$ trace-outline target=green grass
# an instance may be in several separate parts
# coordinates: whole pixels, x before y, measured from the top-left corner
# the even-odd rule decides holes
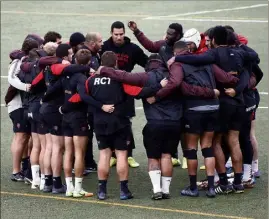
[[[113,21],[120,20],[126,22],[131,19],[135,20],[149,38],[155,40],[162,38],[167,27],[174,20],[143,20],[143,16],[156,16],[235,7],[265,3],[265,1],[229,2],[204,2],[149,2],[129,2],[125,1],[119,2],[55,2],[51,3],[23,2],[1,2],[1,11],[20,11],[62,13],[76,13],[81,15],[49,15],[1,13],[1,75],[7,75],[8,57],[9,52],[20,47],[23,40],[26,35],[34,32],[43,35],[49,30],[59,31],[63,36],[64,40],[68,40],[71,33],[77,31],[85,33],[92,31],[100,31],[104,39],[109,38],[110,26]],[[251,190],[246,190],[245,194],[239,195],[219,196],[215,199],[207,199],[202,191],[200,198],[184,198],[179,195],[180,191],[188,182],[187,171],[180,168],[175,168],[171,189],[172,199],[156,202],[150,200],[151,186],[147,171],[147,161],[142,139],[141,131],[145,123],[144,110],[137,110],[137,116],[133,120],[133,125],[136,144],[134,156],[140,164],[139,168],[130,170],[130,188],[136,197],[126,202],[119,201],[119,187],[116,175],[115,168],[112,168],[108,184],[109,202],[153,207],[174,209],[240,217],[267,218],[268,178],[268,161],[267,157],[268,137],[266,132],[269,128],[268,124],[268,109],[259,109],[257,114],[257,136],[259,143],[259,161],[262,177],[258,180],[255,188]],[[1,194],[1,216],[8,219],[17,218],[30,218],[34,217],[47,218],[74,218],[78,216],[96,218],[187,218],[213,218],[215,217],[194,215],[181,212],[167,212],[159,210],[137,209],[130,207],[104,205],[96,203],[84,203],[61,200],[53,200],[44,198],[7,195]],[[12,135],[12,126],[5,107],[1,107],[1,191],[24,193],[43,195],[40,191],[32,191],[29,186],[18,183],[14,183],[9,180],[12,165],[11,160],[10,146]],[[261,59],[261,67],[266,75],[259,86],[259,91],[268,92],[268,68],[267,64],[268,56],[268,23],[235,23],[230,23],[237,32],[248,37],[250,46],[258,52]],[[212,13],[197,15],[188,17],[240,18],[255,19],[268,18],[267,7],[218,13]],[[181,21],[185,30],[194,27],[203,32],[210,27],[219,24],[229,24],[224,22],[205,22]],[[86,176],[84,184],[86,190],[95,192],[97,187],[97,177],[95,173]],[[4,103],[4,96],[8,86],[7,78],[1,78],[1,103]],[[260,106],[268,106],[268,95],[262,95]],[[136,42],[136,40],[130,31],[126,29],[126,35]],[[204,171],[199,171],[199,179],[203,179],[205,175]],[[87,13],[100,14],[93,17],[86,17]],[[98,151],[95,143],[94,154],[97,159]],[[141,106],[141,101],[137,101],[135,106]],[[200,155],[199,160],[201,165],[202,159]],[[136,71],[142,69],[137,66]],[[96,200],[94,197],[87,200]],[[111,14],[105,17],[104,14]]]

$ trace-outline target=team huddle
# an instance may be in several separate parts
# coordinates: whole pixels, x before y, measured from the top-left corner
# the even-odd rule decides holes
[[[11,180],[24,182],[30,184],[32,189],[39,189],[45,193],[64,194],[68,197],[93,197],[93,193],[84,190],[82,185],[83,177],[91,172],[97,171],[98,179],[97,199],[102,200],[108,199],[107,184],[110,168],[116,166],[120,187],[120,199],[125,200],[134,198],[128,186],[129,167],[139,167],[132,154],[135,144],[132,128],[132,120],[135,116],[135,99],[141,99],[147,122],[142,130],[143,142],[148,160],[148,172],[152,187],[152,199],[156,200],[172,198],[169,191],[173,173],[173,167],[180,164],[178,149],[179,142],[182,148],[183,160],[182,168],[188,169],[189,185],[181,191],[181,196],[199,197],[199,190],[206,190],[206,197],[213,198],[218,194],[243,193],[245,188],[253,188],[260,175],[258,167],[258,152],[254,126],[256,110],[259,104],[259,94],[256,87],[263,77],[263,73],[258,65],[260,61],[257,53],[247,45],[247,38],[236,33],[231,26],[215,26],[202,33],[193,28],[183,32],[182,24],[174,23],[170,24],[163,40],[153,42],[139,29],[134,21],[129,21],[128,26],[141,45],[152,54],[147,56],[141,48],[125,36],[125,25],[117,20],[111,26],[111,37],[104,42],[100,33],[92,32],[85,35],[79,32],[72,33],[67,43],[62,42],[62,35],[50,30],[43,38],[35,34],[28,34],[24,40],[21,48],[10,53],[11,61],[8,74],[9,87],[5,97],[8,112],[13,124],[14,135],[11,146],[13,169]],[[197,183],[198,160],[197,156],[198,144],[201,148],[207,179]],[[94,134],[99,148],[99,158],[97,165],[93,157],[93,138]],[[131,73],[136,64],[144,68],[144,72]],[[64,171],[65,185],[61,180],[62,169]]]

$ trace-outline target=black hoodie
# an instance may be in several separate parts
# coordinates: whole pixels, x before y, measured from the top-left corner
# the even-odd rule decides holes
[[[112,37],[111,37],[106,41],[105,41],[102,47],[102,52],[101,50],[100,55],[107,51],[111,51],[115,53],[116,53],[118,61],[118,69],[123,70],[127,72],[131,72],[136,64],[140,65],[141,67],[145,67],[146,64],[148,60],[148,57],[141,48],[137,45],[131,42],[130,38],[126,37],[124,37],[124,44],[120,46],[115,45],[112,39]],[[130,118],[135,116],[135,109],[134,100],[132,97],[128,97],[127,100],[128,104],[127,105]]]
[[[132,43],[128,37],[124,37],[124,44],[120,46],[115,45],[112,39],[112,37],[111,37],[106,41],[105,41],[102,47],[102,52],[101,50],[100,55],[107,51],[112,51],[117,54],[118,62],[118,68],[121,70],[128,71],[126,72],[131,72],[136,64],[141,65],[139,66],[145,67],[146,63],[147,63],[148,57],[143,51],[140,47],[133,43]]]

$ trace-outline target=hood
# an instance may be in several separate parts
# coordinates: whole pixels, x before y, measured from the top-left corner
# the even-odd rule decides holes
[[[24,39],[32,39],[37,41],[40,47],[42,45],[44,41],[43,38],[42,39],[39,35],[35,34],[28,34],[26,38]]]
[[[21,59],[24,55],[25,57],[25,53],[21,50],[16,50],[12,51],[9,55],[9,56],[12,61],[16,59]]]

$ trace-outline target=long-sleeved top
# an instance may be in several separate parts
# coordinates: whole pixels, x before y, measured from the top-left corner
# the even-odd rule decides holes
[[[86,90],[85,85],[87,78],[85,74],[86,73],[78,72],[76,67],[74,71],[70,70],[70,74],[65,74],[64,71],[74,67],[74,65],[70,65],[70,66],[65,67],[62,78],[57,81],[54,85],[49,88],[48,89],[43,98],[43,101],[46,102],[54,98],[57,93],[64,91],[65,94],[64,103],[62,107],[62,112],[66,114],[67,113],[77,111],[75,112],[82,113],[87,113],[88,105],[89,104],[94,106],[97,108],[101,108],[103,104],[101,102],[94,100],[91,96],[87,95],[87,91]]]
[[[8,81],[10,84],[12,86],[19,91],[15,92],[15,91],[16,90],[12,89],[14,91],[9,99],[10,100],[8,104],[7,103],[8,109],[8,113],[10,113],[13,111],[22,107],[22,102],[21,95],[20,91],[25,92],[26,92],[26,83],[21,82],[21,81],[18,77],[19,72],[21,71],[20,66],[22,63],[23,62],[19,59],[14,59],[9,66],[8,75]],[[11,94],[12,93],[7,93],[7,95]],[[8,90],[11,91],[11,89]]]
[[[109,77],[120,82],[121,82],[135,86],[144,87],[149,79],[149,74],[146,72],[137,73],[133,73],[131,74],[125,71],[116,70],[112,68],[103,67],[100,72],[101,75]],[[193,96],[197,96],[205,98],[211,98],[215,96],[214,90],[210,89],[211,88],[202,87],[188,84],[185,82],[183,80],[179,87],[179,91],[175,92],[179,95]]]
[[[258,60],[258,55],[255,51],[251,52],[248,52],[224,46],[222,46],[217,48],[211,49],[204,53],[199,55],[184,55],[176,56],[175,59],[176,62],[180,62],[188,64],[194,64],[198,65],[203,64],[216,64],[222,69],[227,72],[234,71],[239,72],[239,81],[236,87],[235,86],[236,96],[232,97],[225,95],[224,89],[219,90],[221,91],[220,101],[235,105],[243,105],[244,103],[242,92],[247,85],[249,80],[249,74],[245,68],[245,62],[254,62]]]
[[[115,45],[115,44],[111,38],[104,42],[100,55],[107,51],[113,51],[117,56],[117,61],[118,69],[130,72],[133,70],[135,65],[139,65],[144,68],[148,60],[148,57],[141,48],[137,45],[131,42],[131,41],[128,37],[124,37],[124,44],[119,46]],[[135,116],[135,105],[134,100],[132,97],[128,97],[127,103],[128,102],[127,106],[129,113],[130,118]]]

